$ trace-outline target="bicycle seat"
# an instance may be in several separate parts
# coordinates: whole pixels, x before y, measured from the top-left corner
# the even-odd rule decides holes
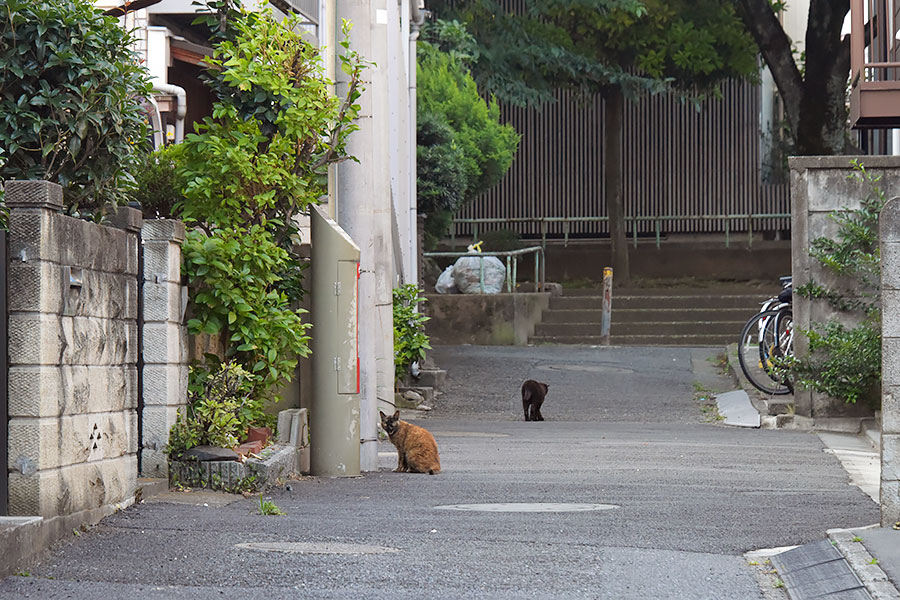
[[[778,301],[784,303],[792,303],[792,287],[790,284],[782,290],[778,295]]]
[[[783,276],[779,277],[780,284],[784,287],[786,287],[792,284],[792,276]]]

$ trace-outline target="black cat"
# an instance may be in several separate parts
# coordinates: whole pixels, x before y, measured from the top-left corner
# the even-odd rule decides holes
[[[549,388],[547,384],[531,380],[526,380],[523,384],[521,389],[522,395],[522,401],[525,418],[526,421],[543,421],[544,419],[541,414],[540,409]]]

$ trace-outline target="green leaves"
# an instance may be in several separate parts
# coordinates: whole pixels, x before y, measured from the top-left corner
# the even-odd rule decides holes
[[[127,201],[132,185],[129,173],[146,143],[144,115],[140,104],[150,91],[147,74],[137,63],[129,47],[131,35],[120,28],[116,19],[102,16],[88,0],[35,0],[27,2],[5,2],[0,5],[0,146],[7,150],[7,161],[0,169],[0,179],[44,179],[62,184],[67,207],[94,213],[107,202]]]
[[[413,362],[425,359],[425,351],[431,348],[428,338],[424,331],[424,324],[430,318],[416,311],[418,304],[426,301],[417,285],[413,284],[408,284],[393,290],[393,310],[395,373],[398,379],[408,372]]]
[[[518,146],[519,136],[510,125],[500,123],[499,107],[493,97],[488,102],[481,96],[462,58],[454,58],[455,53],[442,51],[436,46],[423,42],[418,45],[417,79],[418,83],[417,103],[418,117],[417,129],[418,157],[417,173],[419,189],[417,202],[420,211],[430,216],[425,225],[430,238],[444,235],[447,222],[443,215],[452,214],[465,203],[498,183],[509,168]],[[468,49],[475,41],[461,35],[458,27],[438,22],[437,28]],[[439,33],[430,34],[440,43]]]

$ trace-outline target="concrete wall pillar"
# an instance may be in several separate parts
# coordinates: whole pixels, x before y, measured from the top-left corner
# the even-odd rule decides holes
[[[890,526],[900,520],[900,197],[888,201],[881,214],[880,225],[882,305],[882,401],[881,444],[881,479],[880,486],[881,526]]]
[[[164,219],[145,221],[141,230],[143,245],[143,346],[142,350],[143,420],[141,447],[141,475],[148,477],[168,477],[166,450],[170,427],[175,423],[178,409],[186,404],[189,366],[189,356],[184,318],[187,290],[181,283],[181,245],[185,238],[185,227],[181,221]]]
[[[137,290],[139,210],[121,207],[110,220],[123,229],[107,227],[62,215],[63,200],[61,187],[47,181],[12,181],[5,184],[6,204],[10,211],[8,288],[9,310],[9,511],[11,515],[37,515],[49,519],[70,515],[83,515],[85,520],[96,520],[133,495],[136,481],[137,325]]]
[[[869,191],[866,185],[851,178],[853,171],[851,161],[856,157],[870,174],[881,177],[878,185],[890,195],[892,190],[900,189],[900,157],[886,156],[824,156],[820,157],[792,157],[789,161],[791,173],[792,233],[792,275],[794,289],[814,280],[832,288],[841,286],[842,282],[809,254],[812,241],[820,237],[833,238],[839,226],[831,217],[832,212],[857,209]],[[810,390],[796,390],[795,395],[795,422],[838,417],[862,417],[870,415],[871,409],[863,403],[849,404]],[[853,315],[837,312],[824,301],[812,301],[794,293],[793,300],[793,318],[798,332],[836,319],[849,326],[857,325]],[[808,354],[808,339],[803,335],[796,335],[794,343],[795,354],[801,357]],[[779,273],[773,273],[773,281]]]

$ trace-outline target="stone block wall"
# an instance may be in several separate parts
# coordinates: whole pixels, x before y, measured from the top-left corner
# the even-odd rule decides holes
[[[6,182],[6,203],[10,210],[8,290],[9,308],[9,511],[11,515],[36,515],[48,518],[88,511],[127,500],[133,495],[137,473],[137,377],[138,249],[141,218],[137,209],[121,208],[111,220],[114,226],[103,226],[62,215],[62,190],[54,183],[36,181]]]
[[[857,157],[871,175],[882,176],[878,185],[891,197],[893,190],[900,190],[900,156],[831,156],[826,157],[796,157],[789,159],[791,175],[792,229],[792,266],[793,284],[796,289],[813,279],[829,287],[842,285],[840,281],[822,267],[820,263],[809,255],[811,241],[819,237],[833,237],[839,226],[829,216],[836,210],[854,210],[870,191],[867,185],[849,178],[853,171],[849,162]],[[808,390],[798,390],[795,394],[795,411],[797,415],[808,418],[857,417],[868,416],[872,410],[864,403],[850,404]],[[834,311],[823,301],[812,302],[795,294],[793,298],[793,318],[798,330],[811,328],[811,324],[822,323],[838,318],[848,325],[856,325],[845,315]],[[808,354],[808,341],[805,336],[795,336],[795,352],[799,357]]]
[[[170,429],[176,419],[178,409],[186,404],[189,356],[184,316],[187,300],[187,288],[181,284],[181,243],[185,240],[184,224],[176,220],[145,220],[141,232],[143,243],[143,349],[142,381],[143,387],[141,461],[141,475],[148,477],[168,477],[167,457],[164,452]]]
[[[881,525],[886,527],[900,521],[900,197],[890,200],[882,211],[880,222],[882,302],[882,402],[881,445],[881,485],[880,489]]]

